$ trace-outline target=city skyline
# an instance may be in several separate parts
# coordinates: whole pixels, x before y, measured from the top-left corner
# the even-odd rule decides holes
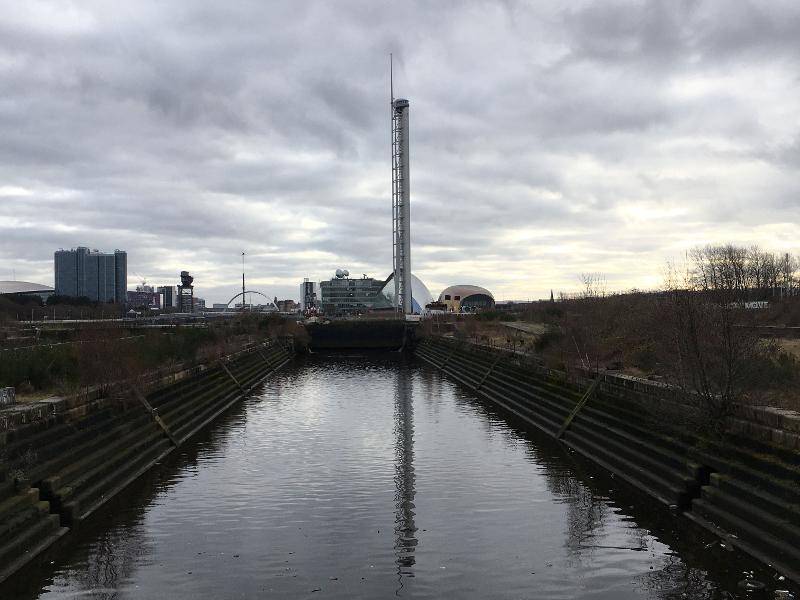
[[[528,5],[511,1],[503,3],[439,4],[410,3],[389,11],[366,2],[265,6],[255,3],[136,3],[123,10],[100,2],[76,6],[47,1],[8,5],[0,31],[0,77],[5,103],[0,115],[0,259],[6,267],[0,278],[52,283],[52,252],[61,247],[125,248],[129,252],[128,289],[142,276],[155,284],[175,285],[183,269],[196,276],[197,292],[210,302],[226,302],[240,287],[242,249],[247,251],[248,286],[280,298],[296,298],[304,276],[319,282],[341,268],[383,279],[391,273],[391,183],[387,56],[395,56],[395,95],[412,99],[411,150],[413,155],[412,222],[413,270],[435,294],[452,284],[478,284],[493,291],[497,299],[549,298],[550,290],[577,291],[581,272],[604,272],[610,289],[658,287],[666,260],[679,260],[693,245],[730,242],[797,254],[800,130],[797,114],[800,6],[789,2],[631,2]]]

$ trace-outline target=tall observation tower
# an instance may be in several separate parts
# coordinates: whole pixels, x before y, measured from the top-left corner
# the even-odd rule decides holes
[[[393,93],[393,79],[390,62],[392,143],[392,200],[393,222],[393,257],[395,292],[395,307],[406,314],[412,313],[411,261],[410,218],[410,172],[409,149],[409,102],[405,99],[395,99]]]

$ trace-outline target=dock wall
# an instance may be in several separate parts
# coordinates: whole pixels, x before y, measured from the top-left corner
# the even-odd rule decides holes
[[[539,366],[526,356],[493,350],[432,336],[417,343],[416,355],[502,409],[534,427],[562,440],[566,445],[720,537],[795,581],[800,583],[800,414],[765,407],[737,406],[723,425],[725,436],[701,437],[694,426],[702,414],[691,400],[664,385],[610,373],[568,375]]]
[[[13,574],[89,516],[113,496],[124,494],[127,486],[237,402],[247,396],[254,387],[289,361],[292,353],[283,344],[270,342],[256,345],[209,363],[136,383],[115,385],[112,389],[98,389],[70,398],[58,398],[6,407],[0,411],[0,572],[0,582]]]

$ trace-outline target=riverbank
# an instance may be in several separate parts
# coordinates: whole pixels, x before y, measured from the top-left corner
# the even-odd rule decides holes
[[[737,406],[724,424],[725,437],[708,437],[694,433],[689,425],[698,413],[697,408],[663,385],[611,374],[568,376],[537,365],[518,353],[497,351],[429,336],[416,347],[418,356],[518,418],[558,439],[631,484],[678,511],[697,524],[777,570],[800,583],[800,454],[800,414],[777,409]]]
[[[0,595],[22,600],[57,600],[67,597],[118,596],[136,600],[164,597],[209,600],[238,597],[325,598],[335,599],[404,597],[425,600],[454,597],[505,600],[533,597],[585,600],[734,597],[745,570],[774,589],[770,572],[745,555],[720,548],[711,536],[535,428],[527,427],[421,360],[396,352],[350,352],[300,355],[248,399],[238,404],[101,510],[40,562],[0,589]]]
[[[252,392],[253,388],[288,362],[293,352],[282,343],[264,342],[166,375],[154,374],[148,379],[134,380],[96,388],[77,396],[52,398],[7,407],[0,411],[0,524],[0,581],[11,575],[87,518],[97,509],[234,404]]]

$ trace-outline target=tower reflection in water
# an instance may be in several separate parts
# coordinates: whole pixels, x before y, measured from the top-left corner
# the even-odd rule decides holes
[[[397,371],[395,394],[394,430],[395,440],[395,485],[396,489],[395,502],[396,511],[395,522],[395,549],[398,578],[401,589],[403,586],[403,577],[414,577],[413,568],[415,561],[414,553],[418,542],[416,538],[415,512],[414,433],[413,417],[412,372],[407,366],[401,366]]]

